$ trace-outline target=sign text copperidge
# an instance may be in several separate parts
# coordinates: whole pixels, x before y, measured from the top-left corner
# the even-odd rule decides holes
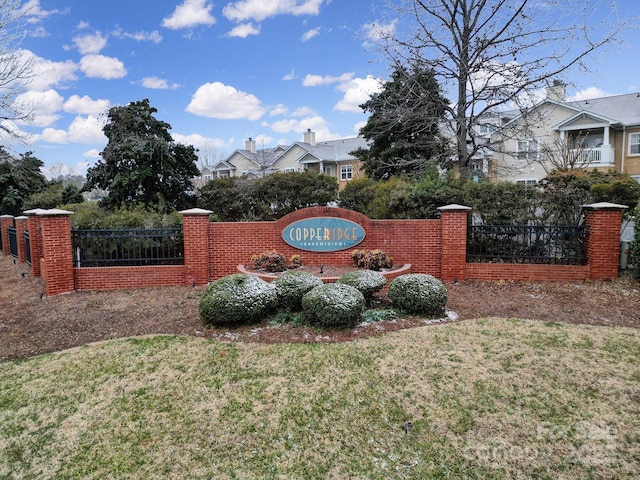
[[[300,220],[289,225],[283,230],[282,237],[286,243],[298,249],[310,251],[336,251],[351,248],[358,244],[364,239],[365,235],[364,229],[358,224],[349,220],[331,217],[317,217]]]

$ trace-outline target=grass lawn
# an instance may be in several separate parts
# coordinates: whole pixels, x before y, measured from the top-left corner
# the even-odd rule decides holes
[[[290,479],[489,478],[588,479],[637,478],[640,474],[640,330],[493,319],[429,326],[343,344],[252,344],[230,343],[188,337],[160,336],[111,341],[0,365],[0,479],[46,478],[233,479],[277,478]]]

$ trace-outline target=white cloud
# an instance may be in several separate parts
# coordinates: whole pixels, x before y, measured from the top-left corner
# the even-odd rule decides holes
[[[57,9],[51,10],[45,10],[41,8],[40,4],[40,0],[29,0],[21,6],[17,11],[18,16],[24,15],[26,19],[27,23],[39,23],[43,19],[48,17],[52,15],[60,13],[65,14],[68,12],[68,8],[62,11]]]
[[[150,41],[157,44],[162,42],[163,38],[160,33],[156,30],[151,32],[141,31],[131,33],[129,32],[125,32],[120,29],[117,29],[110,33],[116,38],[121,39],[132,39],[139,42],[144,41]]]
[[[199,87],[193,96],[190,103],[185,110],[196,115],[212,118],[227,119],[243,119],[256,120],[260,119],[265,112],[265,109],[258,98],[251,94],[245,92],[239,91],[233,87],[225,85],[219,82],[207,83]]]
[[[35,29],[29,33],[29,36],[33,38],[45,38],[49,36],[49,34],[44,27],[40,26]]]
[[[229,32],[227,33],[226,37],[234,37],[245,38],[251,35],[258,35],[261,30],[260,26],[254,26],[253,23],[245,23],[247,24],[242,24],[235,27]]]
[[[68,129],[68,140],[73,143],[89,144],[104,143],[106,146],[107,139],[102,130],[105,122],[92,115],[86,116],[88,117],[76,116]]]
[[[264,122],[263,126],[271,128],[274,131],[280,133],[291,133],[291,132],[300,134],[300,140],[302,140],[302,133],[310,129],[315,132],[317,141],[324,141],[342,138],[342,135],[336,133],[332,133],[327,126],[325,119],[318,115],[313,115],[308,117],[300,119],[287,119],[278,121],[271,124]]]
[[[68,143],[68,138],[67,131],[58,129],[50,128],[45,128],[42,133],[39,137],[39,140],[47,143],[64,144]]]
[[[83,35],[74,38],[73,41],[75,45],[78,50],[82,55],[95,54],[99,53],[107,44],[107,38],[103,36],[101,32],[97,31],[96,33]]]
[[[222,149],[229,147],[228,143],[221,139],[208,137],[198,134],[192,134],[186,135],[175,133],[172,136],[175,142],[187,145],[192,145],[198,149],[202,150],[207,148]]]
[[[397,26],[397,20],[393,20],[387,24],[381,23],[370,23],[362,26],[362,30],[365,36],[364,46],[367,47],[377,44],[384,39],[394,37]]]
[[[81,97],[77,95],[73,95],[67,99],[67,100],[64,104],[64,111],[71,113],[85,115],[98,115],[107,112],[110,107],[110,101],[106,99],[93,100],[87,95]]]
[[[379,80],[370,75],[365,78],[356,78],[339,86],[338,89],[344,92],[343,98],[334,106],[334,110],[356,113],[362,113],[360,105],[366,102],[370,98],[372,94],[380,92],[382,87]]]
[[[23,61],[28,61],[32,62],[32,75],[27,82],[29,89],[43,91],[53,86],[60,86],[77,79],[75,72],[78,68],[76,64],[70,61],[60,62],[55,62],[37,56],[28,50],[20,50],[19,54],[23,57]]]
[[[288,81],[289,81],[293,80],[297,78],[297,76],[294,69],[293,68],[290,72],[283,77],[283,80]]]
[[[94,116],[90,115],[86,117],[77,116],[69,126],[67,130],[49,128],[45,128],[39,138],[39,140],[47,143],[64,144],[74,143],[87,144],[106,144],[107,140],[102,131],[104,122]]]
[[[248,20],[261,21],[279,15],[292,15],[296,16],[307,15],[318,15],[324,0],[241,0],[226,5],[223,10],[223,15],[230,20],[238,22],[243,22]]]
[[[324,76],[312,74],[307,74],[303,80],[303,86],[317,86],[328,85],[338,83],[343,83],[348,82],[352,80],[354,75],[353,73],[345,73],[338,77],[327,75]]]
[[[98,159],[100,158],[100,150],[93,148],[95,149],[91,149],[83,153],[83,156],[87,158]]]
[[[31,123],[37,127],[47,127],[51,125],[60,118],[59,111],[62,110],[64,99],[58,92],[52,89],[44,91],[28,91],[20,95],[16,99],[17,102],[27,106],[27,109],[33,111],[33,118]]]
[[[127,71],[123,63],[119,59],[112,57],[108,57],[101,55],[87,55],[82,58],[80,62],[80,68],[86,76],[91,78],[114,79],[126,76]]]
[[[285,105],[281,104],[279,104],[272,108],[269,112],[269,116],[276,116],[285,115],[288,113],[288,109]]]
[[[213,4],[208,4],[206,0],[185,0],[183,4],[178,5],[172,15],[163,19],[162,26],[174,30],[194,27],[198,25],[212,25],[216,23],[215,18],[210,14]]]
[[[154,76],[150,77],[146,77],[142,79],[142,86],[146,88],[153,89],[158,89],[162,90],[175,89],[179,88],[179,84],[175,83],[169,84],[168,80],[159,78]]]
[[[573,96],[567,98],[567,101],[575,101],[592,99],[596,98],[600,98],[615,95],[604,91],[596,87],[590,87],[583,90],[579,91]]]
[[[302,37],[302,41],[305,42],[317,36],[320,32],[320,28],[318,27],[319,28],[312,29],[304,33]]]

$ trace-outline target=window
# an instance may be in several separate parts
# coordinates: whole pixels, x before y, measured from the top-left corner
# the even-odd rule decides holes
[[[631,155],[635,155],[640,154],[640,132],[638,133],[630,133],[629,136],[629,154]]]
[[[323,173],[330,176],[333,176],[333,167],[331,166],[324,166],[323,169]]]
[[[345,165],[341,166],[341,180],[351,180],[353,175],[352,170],[352,166],[350,165]]]
[[[206,182],[210,182],[212,179],[212,175],[208,174],[204,175],[204,181]]]
[[[293,173],[295,172],[295,168],[285,168],[284,171],[284,173]]]
[[[538,154],[538,140],[518,140],[517,145],[516,158],[522,161],[531,162],[537,160]]]
[[[516,180],[516,183],[520,184],[531,185],[537,185],[538,181],[535,179],[520,179]]]

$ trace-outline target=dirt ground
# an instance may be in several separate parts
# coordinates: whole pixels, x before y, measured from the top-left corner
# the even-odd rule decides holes
[[[503,281],[491,282],[469,281],[446,284],[449,295],[447,319],[427,320],[414,317],[359,326],[353,329],[325,331],[306,327],[262,324],[223,329],[206,327],[198,317],[198,301],[205,287],[174,287],[98,292],[79,292],[51,297],[44,296],[44,281],[31,276],[29,266],[14,263],[14,258],[0,255],[0,362],[23,358],[108,339],[149,334],[172,334],[208,337],[231,341],[272,343],[277,342],[339,342],[401,329],[437,323],[488,317],[502,317],[596,325],[640,327],[640,285],[627,274],[610,282],[521,282]]]

